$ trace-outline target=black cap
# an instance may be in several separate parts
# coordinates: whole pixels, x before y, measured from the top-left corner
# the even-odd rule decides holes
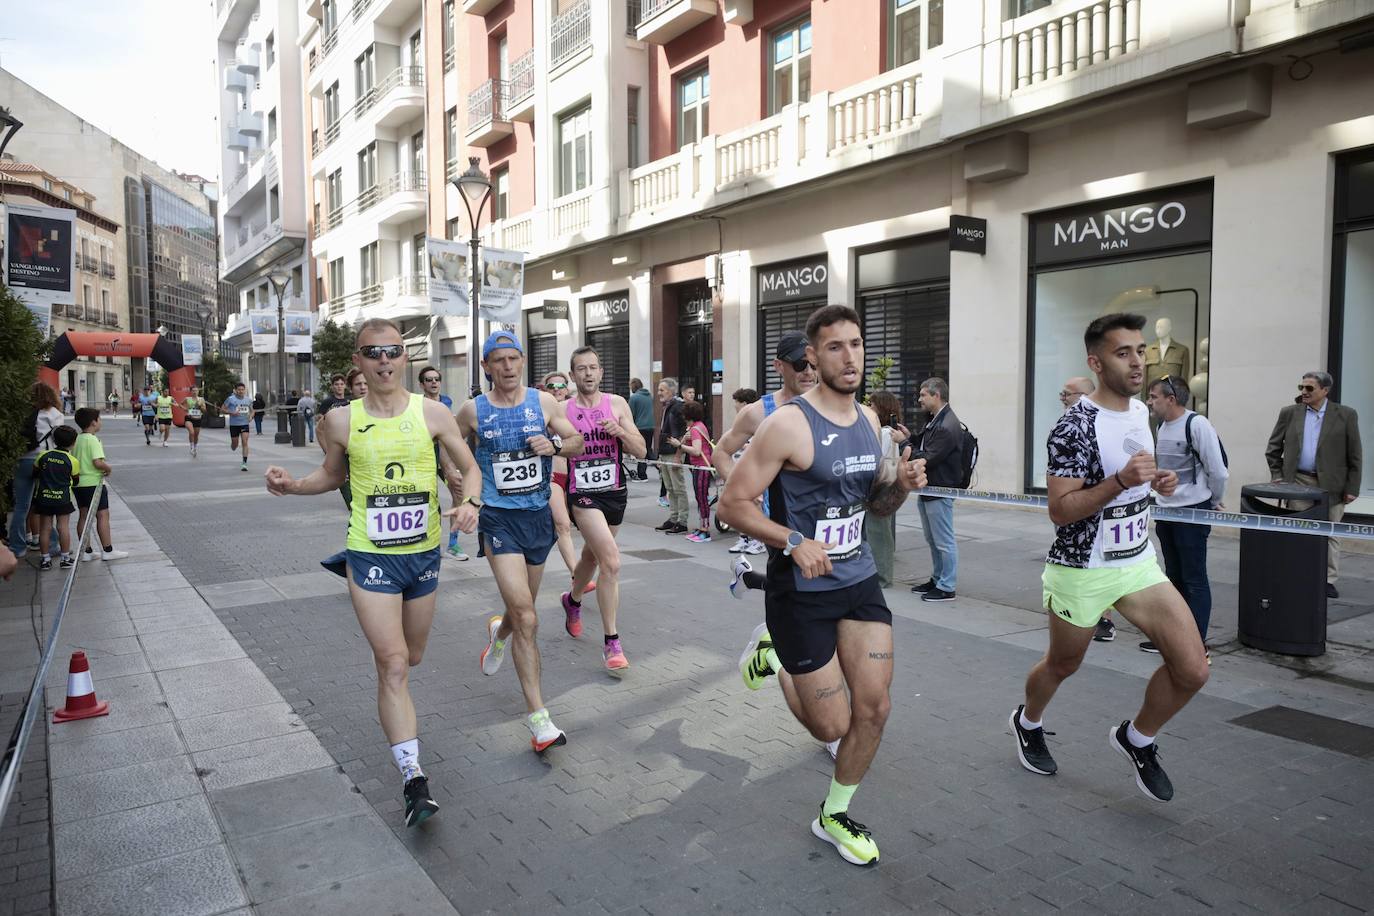
[[[794,330],[788,330],[781,335],[775,353],[776,358],[788,363],[796,362],[805,358],[809,342],[806,336],[802,331]]]

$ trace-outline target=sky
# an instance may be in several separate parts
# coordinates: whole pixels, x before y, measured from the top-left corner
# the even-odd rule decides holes
[[[0,66],[164,168],[216,179],[219,173],[213,0],[0,0]]]

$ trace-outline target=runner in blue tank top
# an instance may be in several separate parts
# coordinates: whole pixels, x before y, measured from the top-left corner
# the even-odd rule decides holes
[[[483,675],[497,674],[510,640],[516,670],[529,714],[525,722],[532,735],[531,746],[538,753],[566,743],[566,735],[554,726],[542,700],[535,603],[544,563],[555,539],[549,505],[552,456],[572,457],[583,453],[582,439],[550,395],[524,386],[525,356],[516,334],[502,330],[493,332],[483,345],[482,365],[493,389],[462,404],[456,417],[464,437],[476,437],[475,453],[482,477],[481,509],[478,525],[479,555],[488,559],[507,611],[488,620],[488,642],[480,658]]]
[[[877,750],[888,713],[893,651],[891,619],[863,533],[864,514],[890,515],[900,507],[908,493],[925,485],[924,460],[911,460],[909,447],[895,462],[881,462],[878,419],[871,409],[854,401],[863,380],[864,349],[858,314],[848,306],[832,305],[814,311],[807,323],[808,357],[820,377],[818,385],[765,420],[731,476],[720,501],[719,513],[733,526],[770,547],[765,600],[767,622],[756,629],[740,663],[747,685],[756,690],[769,675],[776,675],[792,713],[819,741],[840,741],[831,787],[811,828],[814,835],[832,844],[846,861],[860,865],[876,864],[880,855],[868,829],[848,816],[850,801]],[[755,501],[767,488],[770,492],[770,516],[765,516]]]

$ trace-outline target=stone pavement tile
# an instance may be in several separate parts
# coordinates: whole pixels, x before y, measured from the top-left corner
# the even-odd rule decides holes
[[[330,595],[342,595],[348,593],[347,581],[331,572],[321,570],[317,572],[305,572],[282,576],[277,576],[266,579],[266,583],[287,599],[309,598]]]
[[[226,835],[233,839],[246,838],[313,820],[365,813],[369,806],[349,781],[332,766],[278,778],[259,781],[212,793],[210,797]]]
[[[225,712],[193,719],[182,719],[178,724],[187,749],[194,752],[236,744],[251,740],[303,732],[308,730],[297,714],[286,703],[276,702],[256,707]]]
[[[245,658],[246,654],[235,639],[226,631],[222,624],[217,622],[206,626],[145,633],[140,638],[150,665],[155,672],[238,658]]]
[[[211,608],[218,610],[269,603],[282,600],[282,595],[261,579],[250,579],[214,584],[204,584],[199,587],[199,593]]]
[[[177,718],[191,718],[278,701],[281,696],[251,659],[234,659],[175,669],[158,673],[158,678],[168,703]]]
[[[439,916],[458,913],[424,871],[413,862],[334,882],[325,887],[265,903],[260,900],[257,909],[258,916],[316,916],[354,914],[366,916],[383,913],[403,913],[415,916]]]
[[[171,721],[172,717],[154,675],[149,673],[113,678],[100,678],[95,686],[99,700],[110,703],[111,713],[106,716],[74,721],[50,726],[48,734],[49,745],[53,746],[78,739]],[[65,688],[48,691],[49,702],[64,703]]]
[[[52,780],[52,822],[56,824],[198,794],[201,788],[188,757],[183,756]]]
[[[92,615],[74,616],[70,611],[64,619],[61,630],[62,639],[75,645],[81,645],[84,640],[103,640],[134,636],[136,632],[134,625],[122,607],[107,616],[103,615],[97,616]]]
[[[209,609],[207,603],[194,591],[181,589],[176,596],[166,595],[151,596],[143,600],[130,600],[127,604],[127,614],[133,619],[157,617],[192,611],[201,611]]]
[[[83,877],[89,874],[165,857],[221,842],[219,830],[205,797],[197,795],[96,817],[84,818],[59,825],[55,828],[56,876],[59,881]]]
[[[210,749],[193,754],[193,760],[206,788],[211,791],[334,765],[335,761],[312,734],[304,730],[299,733],[258,739]]]
[[[409,856],[372,812],[317,820],[246,838],[232,838],[231,843],[253,900],[258,904],[326,887],[334,882],[409,863]]]
[[[137,634],[158,634],[176,630],[213,625],[223,626],[212,610],[203,604],[177,608],[161,607],[164,612],[157,616],[132,618],[132,624]]]
[[[65,916],[113,916],[117,914],[137,914],[143,916],[207,916],[249,904],[236,871],[224,847],[216,845],[161,859],[137,864],[95,875],[59,882],[57,886],[57,910]]]
[[[111,655],[99,650],[91,650],[87,655],[91,673],[97,692],[103,679],[150,672],[147,661],[141,653],[119,654]],[[44,683],[51,693],[55,691],[59,699],[57,705],[61,707],[70,666],[70,657],[79,646],[59,645],[55,652]]]
[[[175,726],[170,723],[158,723],[97,735],[91,735],[51,744],[49,764],[51,775],[55,779],[117,768],[182,755],[185,751]]]

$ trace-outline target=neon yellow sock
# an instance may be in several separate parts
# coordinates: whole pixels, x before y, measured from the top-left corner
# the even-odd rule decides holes
[[[779,658],[774,650],[770,648],[765,652],[765,659],[775,674],[779,674],[784,670]]]
[[[830,789],[822,807],[824,814],[831,815],[847,811],[851,800],[858,787],[857,785],[849,786],[842,785],[832,778]]]

